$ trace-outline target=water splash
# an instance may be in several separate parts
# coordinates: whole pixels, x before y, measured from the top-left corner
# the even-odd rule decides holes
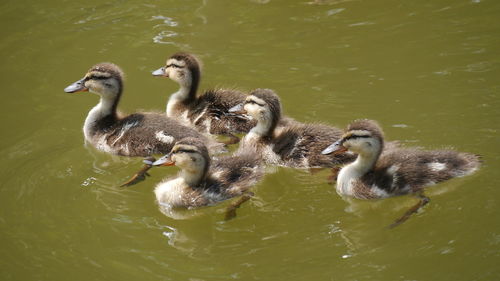
[[[95,183],[97,179],[94,177],[90,177],[86,178],[82,183],[81,186],[83,187],[87,187]]]

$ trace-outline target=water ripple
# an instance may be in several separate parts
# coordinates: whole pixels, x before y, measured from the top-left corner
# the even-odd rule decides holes
[[[333,9],[329,10],[326,12],[327,16],[331,16],[337,14],[338,14],[345,10],[345,8],[336,8],[338,9]]]
[[[352,27],[361,26],[372,25],[376,23],[373,22],[360,22],[356,23],[350,24],[348,26]]]
[[[174,20],[172,18],[160,15],[156,16],[152,16],[150,20],[150,21],[159,20],[163,21],[163,24],[159,24],[154,27],[161,26],[168,26],[173,27],[178,26],[178,22],[177,22]]]
[[[164,39],[169,38],[175,37],[179,34],[175,33],[177,32],[165,30],[161,32],[152,38],[154,43],[163,44],[176,44],[172,41],[169,41]]]

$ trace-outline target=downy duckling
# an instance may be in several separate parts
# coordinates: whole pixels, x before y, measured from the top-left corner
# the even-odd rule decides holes
[[[148,156],[152,154],[165,154],[169,152],[177,140],[186,137],[196,137],[215,149],[221,149],[220,145],[193,129],[182,125],[178,122],[165,116],[164,114],[144,112],[123,116],[117,112],[117,107],[123,92],[123,72],[119,67],[111,63],[100,63],[92,67],[82,79],[72,84],[63,90],[68,93],[83,92],[87,91],[100,95],[100,101],[95,107],[91,109],[85,121],[83,129],[85,140],[101,151],[122,156]]]
[[[248,116],[229,114],[228,110],[232,107],[244,101],[246,94],[236,90],[222,89],[216,89],[207,91],[197,97],[197,92],[201,76],[200,65],[196,57],[187,53],[179,52],[167,59],[165,66],[160,68],[152,73],[155,76],[160,76],[167,77],[176,82],[180,85],[180,89],[171,95],[167,103],[166,109],[166,113],[168,117],[177,119],[184,124],[193,126],[199,131],[211,134],[230,136],[230,140],[225,143],[230,144],[239,142],[239,138],[234,135],[234,133],[245,133],[255,126],[255,121],[248,118]]]
[[[181,208],[195,208],[214,204],[238,196],[242,196],[228,208],[226,219],[234,217],[236,208],[254,195],[248,190],[264,176],[262,160],[253,152],[243,152],[230,156],[223,156],[212,161],[204,144],[197,139],[191,138],[185,138],[177,142],[169,154],[151,164],[155,166],[178,166],[181,170],[177,177],[164,180],[155,187],[155,194],[158,202],[162,207],[170,209]]]
[[[425,187],[456,177],[461,177],[474,173],[480,166],[479,156],[468,153],[463,153],[450,150],[441,150],[427,151],[414,148],[393,148],[382,153],[384,146],[383,131],[375,121],[369,120],[356,120],[349,125],[346,132],[341,139],[328,147],[321,153],[337,155],[350,150],[358,155],[356,161],[347,165],[340,170],[337,180],[336,191],[342,196],[352,197],[360,199],[376,199],[413,193],[417,195],[421,200],[402,217],[395,222],[392,227],[404,222],[410,215],[429,202],[429,198],[424,196],[422,192]]]
[[[337,141],[342,136],[342,130],[330,126],[319,124],[305,124],[295,121],[289,122],[284,125],[278,126],[281,121],[281,104],[278,95],[269,89],[256,89],[246,98],[244,103],[233,108],[229,111],[237,113],[248,114],[257,120],[257,124],[243,139],[239,148],[246,149],[251,148],[263,157],[264,161],[268,164],[284,166],[296,168],[319,168],[332,167],[353,161],[356,157],[352,154],[332,155],[324,155],[320,153],[324,148],[333,142]]]

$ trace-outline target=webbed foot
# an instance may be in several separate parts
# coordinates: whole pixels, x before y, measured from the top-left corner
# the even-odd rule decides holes
[[[144,159],[144,161],[145,165],[136,173],[128,180],[119,187],[128,187],[136,184],[140,182],[145,180],[147,176],[150,176],[150,174],[146,172],[153,167],[152,163],[156,161],[157,160],[153,157],[148,157]]]
[[[405,212],[405,214],[399,218],[393,223],[389,226],[389,228],[393,228],[401,224],[407,220],[411,215],[417,212],[421,208],[430,202],[430,198],[424,195],[423,192],[419,192],[419,193],[414,194],[420,199],[418,203]]]
[[[227,221],[232,219],[236,217],[236,209],[238,209],[242,204],[250,199],[254,196],[254,193],[250,192],[246,192],[238,198],[239,199],[233,202],[227,207],[225,215],[225,220]]]

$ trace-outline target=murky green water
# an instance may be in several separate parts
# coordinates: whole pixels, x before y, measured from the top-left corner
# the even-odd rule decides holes
[[[500,195],[499,152],[500,2],[492,0],[386,1],[324,1],[319,5],[287,0],[223,1],[144,1],[141,5],[132,1],[48,1],[4,0],[0,5],[0,55],[0,80],[2,86],[0,188],[0,280],[427,280],[496,280],[500,278]],[[354,118],[371,118],[382,122],[388,138],[428,148],[450,147],[483,155],[485,163],[480,172],[468,178],[451,181],[431,189],[431,205],[401,226],[391,230],[384,228],[415,201],[409,196],[377,202],[345,203],[325,181],[326,171],[312,175],[303,171],[279,169],[255,188],[256,197],[240,209],[236,220],[223,222],[223,205],[202,210],[202,215],[188,220],[174,220],[159,213],[151,188],[164,176],[175,174],[175,169],[157,169],[148,181],[126,190],[117,186],[139,167],[141,160],[113,157],[84,146],[81,127],[88,110],[97,103],[97,97],[89,94],[65,95],[63,88],[77,79],[95,62],[110,61],[122,66],[127,75],[126,91],[120,107],[123,111],[163,110],[168,94],[176,90],[174,82],[153,78],[149,73],[163,64],[167,56],[179,50],[194,52],[205,62],[202,88],[233,86],[246,90],[259,87],[273,88],[281,95],[286,114],[305,122],[324,122],[343,127]]]

